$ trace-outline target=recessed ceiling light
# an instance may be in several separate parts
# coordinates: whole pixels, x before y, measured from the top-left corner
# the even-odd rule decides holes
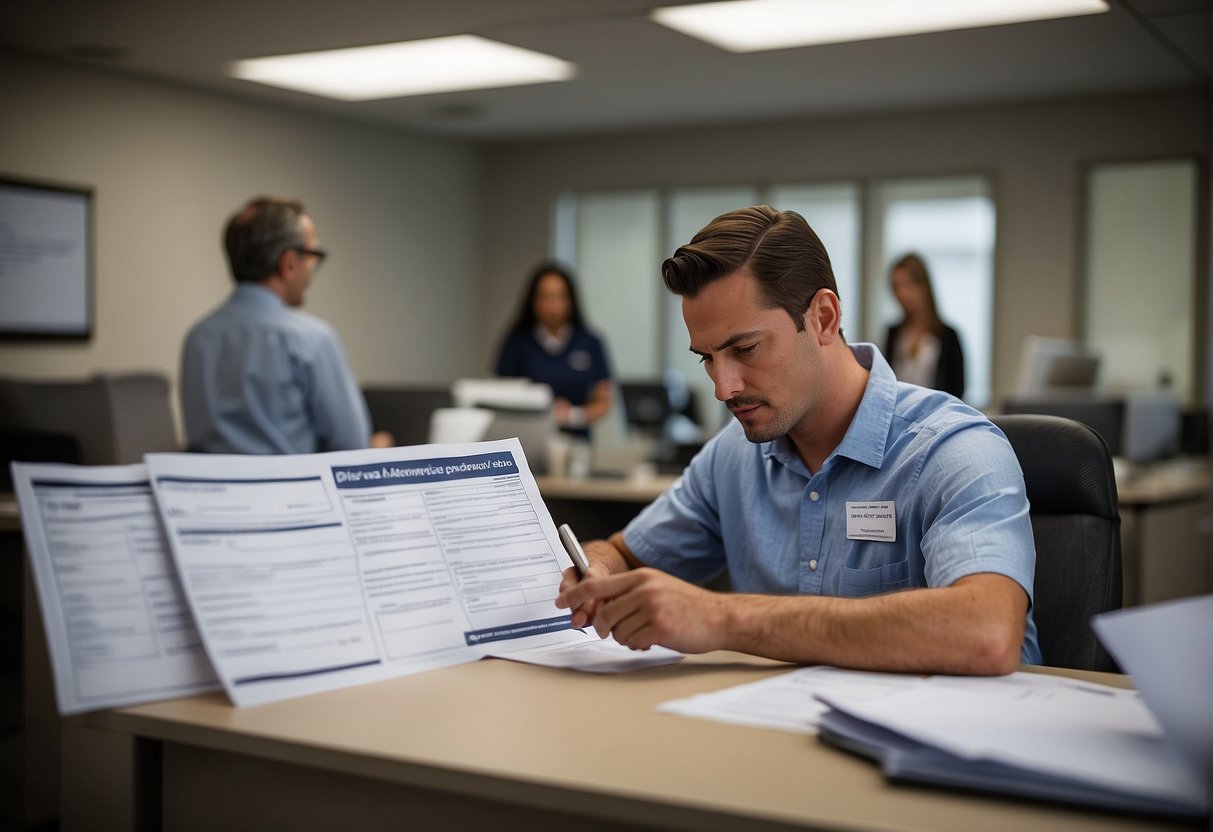
[[[568,80],[574,75],[575,65],[555,57],[471,35],[458,36],[249,59],[233,63],[229,74],[242,79],[347,101],[367,100]]]
[[[659,8],[650,14],[656,22],[729,51],[749,52],[986,26],[1106,12],[1109,4],[1101,0],[863,0],[735,0]]]

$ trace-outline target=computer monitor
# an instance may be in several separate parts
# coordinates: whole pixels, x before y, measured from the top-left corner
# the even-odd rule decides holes
[[[1061,391],[1093,390],[1096,385],[1100,363],[1099,357],[1087,351],[1083,345],[1076,341],[1032,335],[1025,340],[1021,354],[1016,396],[1035,396]]]
[[[649,382],[619,382],[628,424],[651,435],[660,435],[667,421],[673,413],[668,389],[660,380]]]

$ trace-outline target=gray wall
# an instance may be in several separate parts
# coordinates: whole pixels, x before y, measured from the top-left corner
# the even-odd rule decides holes
[[[308,296],[306,309],[330,321],[342,335],[355,375],[362,381],[445,380],[479,370],[481,360],[472,324],[463,324],[468,310],[478,310],[480,153],[472,146],[238,101],[123,75],[83,70],[0,51],[0,173],[95,187],[96,322],[94,339],[86,343],[0,343],[0,375],[77,376],[99,370],[156,369],[175,377],[181,338],[191,323],[223,299],[232,287],[219,241],[224,221],[249,197],[266,192],[302,197],[317,223],[321,245],[331,251]]]
[[[1079,335],[1081,286],[1081,187],[1083,166],[1086,161],[1208,153],[1210,112],[1207,88],[1186,91],[1005,106],[765,124],[735,125],[572,140],[503,144],[485,152],[485,295],[482,351],[489,356],[502,332],[527,269],[549,250],[550,205],[564,190],[663,185],[711,185],[779,181],[817,181],[884,176],[983,173],[994,177],[998,212],[993,383],[996,401],[1014,385],[1021,343],[1028,333],[1066,337]]]

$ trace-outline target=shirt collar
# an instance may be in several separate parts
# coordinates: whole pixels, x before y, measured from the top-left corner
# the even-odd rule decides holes
[[[533,330],[534,338],[545,351],[551,355],[557,355],[565,349],[572,337],[573,331],[571,325],[566,323],[554,336],[541,324],[536,324]]]
[[[827,458],[822,467],[827,467],[834,456],[843,456],[878,469],[882,464],[897,397],[897,380],[890,366],[874,344],[866,343],[848,345],[856,359],[869,373],[867,387],[854,417],[842,441]],[[808,477],[809,473],[790,439],[786,435],[763,445],[763,456],[773,457],[783,465]]]
[[[269,308],[285,308],[286,304],[281,297],[263,284],[251,281],[239,281],[232,296],[240,302],[252,304]]]

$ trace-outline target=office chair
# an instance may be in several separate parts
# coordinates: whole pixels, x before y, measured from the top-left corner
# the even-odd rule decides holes
[[[1122,573],[1119,512],[1111,456],[1103,439],[1090,427],[1072,420],[1049,415],[1017,414],[991,417],[1008,438],[1023,470],[1037,555],[1034,585],[1034,614],[1044,665],[1111,672],[1119,669],[1098,641],[1089,623],[1094,614],[1122,607]]]

